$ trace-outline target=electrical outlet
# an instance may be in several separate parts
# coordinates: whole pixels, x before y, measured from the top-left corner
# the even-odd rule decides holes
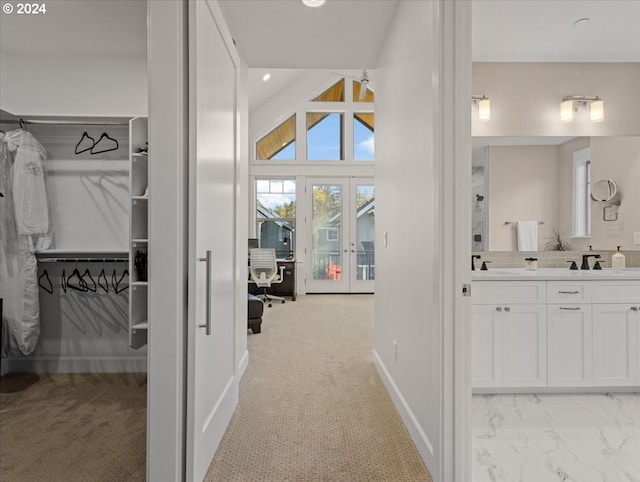
[[[393,340],[392,342],[393,346],[393,351],[394,361],[397,361],[398,357],[398,348],[397,341]]]
[[[636,231],[635,233],[634,231],[634,244],[636,245],[640,245],[640,231]]]

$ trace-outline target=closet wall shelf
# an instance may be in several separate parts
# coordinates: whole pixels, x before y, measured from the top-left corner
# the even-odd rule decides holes
[[[130,283],[131,289],[129,300],[129,346],[136,349],[146,345],[148,340],[149,312],[149,281],[141,281],[148,277],[138,271],[148,259],[150,247],[148,240],[148,220],[149,198],[147,189],[149,188],[149,158],[147,152],[140,152],[141,149],[148,145],[148,122],[146,118],[139,117],[130,120],[129,147],[130,163],[129,167],[130,219],[130,250],[129,271],[131,275]]]
[[[107,249],[103,250],[87,250],[55,249],[50,249],[48,250],[44,250],[36,251],[35,254],[37,258],[46,257],[67,257],[90,258],[98,258],[118,256],[127,257],[129,256],[129,250],[111,250]]]

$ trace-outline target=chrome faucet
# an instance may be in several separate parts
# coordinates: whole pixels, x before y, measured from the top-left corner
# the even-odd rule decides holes
[[[597,258],[601,258],[601,255],[597,254],[588,254],[582,256],[582,261],[581,270],[590,270],[588,260],[590,257]]]

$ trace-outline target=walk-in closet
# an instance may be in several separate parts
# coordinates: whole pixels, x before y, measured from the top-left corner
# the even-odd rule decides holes
[[[1,21],[2,82],[0,100],[0,294],[2,310],[0,400],[0,479],[17,481],[54,480],[74,481],[107,480],[145,481],[146,477],[148,300],[148,259],[149,165],[146,60],[146,2],[57,2],[47,5],[47,12],[38,16],[3,15]]]

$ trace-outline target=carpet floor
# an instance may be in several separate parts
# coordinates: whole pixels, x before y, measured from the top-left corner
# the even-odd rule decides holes
[[[146,460],[146,374],[9,374],[0,378],[0,480],[19,482],[43,482],[144,481]]]
[[[374,298],[370,295],[309,295],[299,297],[297,302],[274,303],[272,308],[265,308],[261,334],[248,336],[250,361],[241,383],[240,402],[206,476],[207,481],[277,482],[284,481],[316,482],[327,481],[380,481],[391,482],[432,481],[372,363],[373,313]]]

